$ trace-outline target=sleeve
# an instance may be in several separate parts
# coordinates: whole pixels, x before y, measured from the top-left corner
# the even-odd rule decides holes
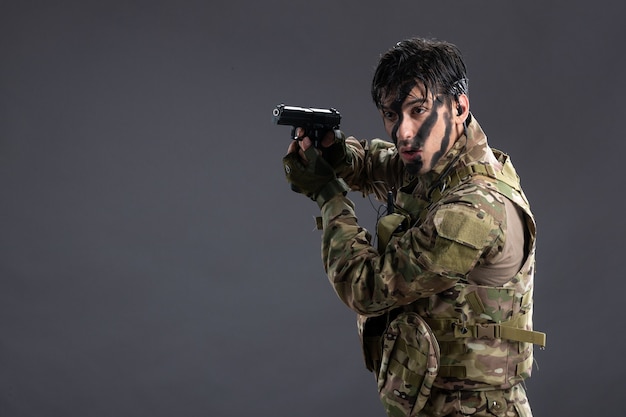
[[[370,316],[380,315],[393,308],[411,303],[420,298],[428,297],[452,287],[461,278],[465,277],[477,263],[483,254],[489,251],[501,236],[500,224],[492,214],[493,210],[485,211],[478,205],[472,205],[457,201],[442,205],[428,214],[424,222],[411,228],[404,234],[392,238],[382,254],[371,245],[371,234],[357,223],[353,203],[345,197],[337,196],[329,201],[322,209],[323,226],[322,243],[322,255],[325,269],[337,295],[347,306],[361,315]]]
[[[353,191],[359,191],[364,195],[373,194],[380,200],[385,200],[387,191],[400,185],[403,177],[403,167],[394,144],[380,139],[374,139],[370,142],[360,141],[353,137],[347,137],[346,142],[347,151],[351,153],[350,163],[340,168],[337,174],[344,179]]]

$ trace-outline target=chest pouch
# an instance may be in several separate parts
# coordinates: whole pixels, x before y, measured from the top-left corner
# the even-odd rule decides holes
[[[419,412],[425,405],[438,372],[440,359],[440,351],[438,343],[431,329],[417,313],[411,312],[401,312],[390,324],[383,336],[381,364],[377,379],[379,395],[388,416],[397,417],[410,417],[417,416]]]
[[[379,219],[377,225],[377,244],[378,252],[382,254],[392,237],[401,235],[409,228],[410,217],[399,213],[392,213]]]

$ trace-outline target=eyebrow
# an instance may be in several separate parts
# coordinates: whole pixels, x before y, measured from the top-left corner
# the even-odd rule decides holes
[[[410,106],[417,104],[423,104],[429,100],[425,97],[412,97],[408,96],[403,102],[401,106],[401,107]],[[388,111],[388,110],[395,111],[392,107],[384,104],[381,106],[381,110]]]
[[[407,97],[403,103],[403,105],[409,105],[422,104],[428,101],[426,97],[420,97],[422,96],[419,97],[415,97],[410,100],[408,99],[411,97]]]

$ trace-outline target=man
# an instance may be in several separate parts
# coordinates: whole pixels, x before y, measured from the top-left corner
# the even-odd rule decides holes
[[[372,97],[381,114],[386,131],[393,143],[376,140],[360,142],[337,131],[325,135],[318,150],[306,136],[292,143],[283,161],[287,178],[293,188],[317,201],[322,211],[322,258],[330,281],[341,300],[358,314],[359,329],[367,367],[376,374],[380,396],[389,416],[532,416],[522,381],[531,375],[533,344],[545,345],[545,334],[532,331],[532,307],[535,240],[535,223],[517,175],[507,155],[488,147],[486,136],[470,111],[466,68],[458,48],[447,42],[411,38],[400,42],[381,57],[372,82]],[[349,189],[388,200],[388,215],[379,220],[377,248],[372,247],[370,234],[357,223],[353,204],[345,195]]]

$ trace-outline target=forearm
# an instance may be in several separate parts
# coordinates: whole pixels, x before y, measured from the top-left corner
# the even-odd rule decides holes
[[[397,188],[401,184],[403,171],[402,165],[397,156],[394,145],[388,142],[377,139],[368,142],[364,140],[360,141],[353,137],[347,137],[346,142],[346,150],[350,153],[349,163],[339,166],[336,174],[345,180],[353,191],[360,191],[363,195],[374,194],[379,200],[384,200],[388,191],[393,188]]]
[[[362,315],[379,315],[397,306],[409,304],[419,298],[426,297],[451,287],[456,281],[425,268],[419,257],[419,244],[411,233],[400,239],[396,238],[381,256],[371,244],[371,237],[367,230],[358,225],[352,202],[345,197],[337,196],[328,202],[322,209],[323,224],[322,253],[325,268],[329,279],[339,297],[348,307]]]

